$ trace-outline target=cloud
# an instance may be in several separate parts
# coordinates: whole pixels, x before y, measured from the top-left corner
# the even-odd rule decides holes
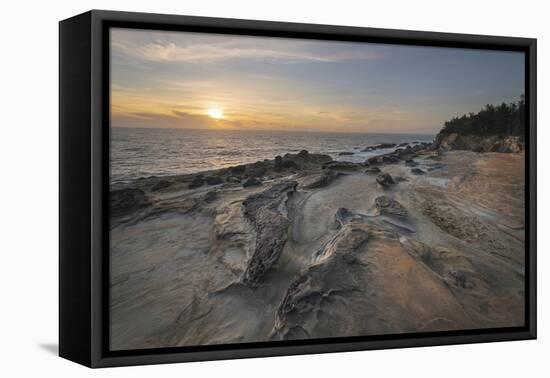
[[[111,45],[114,52],[118,52],[147,62],[177,62],[198,64],[203,63],[214,63],[228,60],[273,61],[289,64],[293,63],[316,62],[322,63],[337,62],[352,60],[364,60],[377,59],[381,57],[380,53],[364,49],[339,49],[336,43],[312,41],[279,39],[275,38],[262,39],[249,37],[213,37],[209,40],[208,35],[199,38],[185,38],[187,33],[178,34],[152,40],[141,40],[134,38],[124,38],[124,34],[114,38]]]
[[[111,116],[111,122],[113,127],[164,128],[210,128],[215,126],[215,120],[214,120],[207,116],[198,114],[191,114],[186,112],[174,111],[170,114],[161,114],[149,112],[135,112],[113,113]]]

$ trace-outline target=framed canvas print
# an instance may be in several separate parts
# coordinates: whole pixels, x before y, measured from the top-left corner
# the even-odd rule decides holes
[[[60,22],[60,356],[91,367],[97,367],[528,339],[536,338],[536,152],[536,41],[531,39],[100,11],[92,11]]]

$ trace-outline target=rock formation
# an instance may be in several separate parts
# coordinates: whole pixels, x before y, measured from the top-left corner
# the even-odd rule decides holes
[[[247,264],[243,277],[243,282],[248,285],[257,285],[263,276],[278,259],[285,245],[287,238],[287,231],[289,224],[285,209],[285,204],[288,195],[295,191],[297,185],[297,181],[283,181],[260,193],[252,195],[243,202],[244,213],[253,224],[256,235],[256,244],[255,249]]]

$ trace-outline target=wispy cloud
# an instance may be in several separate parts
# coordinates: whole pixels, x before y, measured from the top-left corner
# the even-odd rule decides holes
[[[279,63],[286,63],[317,62],[322,63],[339,62],[353,60],[368,60],[381,58],[380,52],[356,51],[351,50],[345,51],[336,51],[326,48],[318,48],[318,42],[310,42],[304,41],[300,43],[297,50],[296,43],[290,46],[284,41],[273,39],[263,47],[249,38],[239,37],[216,43],[195,43],[158,40],[146,43],[138,43],[120,38],[112,41],[112,48],[116,51],[144,61],[155,62],[209,63],[213,63],[228,60],[263,61],[275,61]]]

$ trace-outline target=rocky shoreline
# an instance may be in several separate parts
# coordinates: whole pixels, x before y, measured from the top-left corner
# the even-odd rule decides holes
[[[361,163],[333,160],[330,156],[303,151],[244,165],[188,175],[143,178],[129,183],[117,183],[111,187],[111,346],[114,350],[297,339],[514,326],[523,325],[524,291],[524,154],[514,141],[500,138],[483,143],[491,148],[468,148],[475,151],[453,151],[468,146],[462,137],[436,138],[434,143],[396,146],[393,152],[375,156]],[[371,151],[389,146],[365,146]]]
[[[340,170],[348,170],[352,171],[375,167],[382,164],[398,162],[402,160],[409,161],[421,151],[430,149],[432,144],[424,142],[413,145],[403,144],[407,147],[398,147],[394,152],[378,155],[367,159],[361,163],[334,160],[327,154],[310,154],[306,149],[296,154],[288,154],[250,164],[246,164],[210,171],[171,177],[155,177],[141,178],[129,184],[123,183],[111,185],[111,211],[118,215],[132,210],[134,205],[132,201],[145,201],[145,192],[164,192],[187,186],[188,190],[224,184],[239,184],[245,187],[262,185],[262,180],[271,180],[291,174],[301,174],[320,169],[325,171],[326,176]],[[396,144],[385,143],[383,144],[366,147],[364,151],[373,151],[378,149],[395,147]]]

